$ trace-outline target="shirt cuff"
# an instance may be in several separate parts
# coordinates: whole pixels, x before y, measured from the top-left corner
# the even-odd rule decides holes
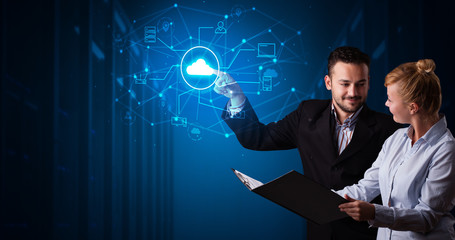
[[[379,227],[389,227],[393,225],[394,221],[394,212],[393,208],[381,205],[375,204],[374,203],[375,209],[375,218],[372,220],[367,220],[370,225],[370,226]]]
[[[246,102],[246,97],[243,102],[240,104],[236,106],[232,106],[230,100],[227,109],[228,113],[229,111],[230,118],[238,118],[235,116],[238,116],[241,111],[242,111],[244,107]]]

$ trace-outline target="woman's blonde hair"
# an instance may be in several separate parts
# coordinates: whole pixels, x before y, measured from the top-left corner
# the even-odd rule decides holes
[[[405,103],[416,103],[424,113],[429,116],[433,116],[439,112],[442,100],[440,81],[434,71],[436,67],[435,62],[431,59],[423,59],[416,62],[409,62],[400,65],[390,72],[385,78],[385,86],[387,86],[396,83],[400,83],[400,89],[398,93],[403,99]]]

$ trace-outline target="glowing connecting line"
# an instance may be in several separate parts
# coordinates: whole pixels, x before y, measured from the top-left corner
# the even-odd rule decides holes
[[[213,69],[206,63],[204,59],[198,59],[198,60],[189,66],[188,66],[186,70],[189,75],[202,75],[209,76],[213,74],[214,74],[214,69]]]

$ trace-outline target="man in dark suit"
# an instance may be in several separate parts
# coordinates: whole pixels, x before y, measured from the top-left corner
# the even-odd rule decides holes
[[[390,116],[370,110],[365,102],[367,97],[369,86],[369,71],[370,57],[355,47],[339,47],[330,54],[328,61],[328,74],[324,79],[327,88],[332,94],[332,100],[313,100],[303,101],[297,109],[278,122],[273,122],[266,125],[260,122],[248,100],[239,86],[232,77],[225,73],[220,73],[214,90],[218,93],[230,98],[222,117],[236,135],[240,143],[246,148],[256,150],[277,150],[298,148],[301,158],[305,174],[324,186],[336,190],[355,183],[362,178],[365,171],[372,165],[381,149],[383,143],[399,126]],[[308,222],[308,239],[376,239],[376,229],[368,227],[367,222],[357,222],[348,217],[325,225],[318,225]]]

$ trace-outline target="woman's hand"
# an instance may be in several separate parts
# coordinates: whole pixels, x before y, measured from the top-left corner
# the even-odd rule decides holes
[[[375,216],[375,208],[373,204],[367,202],[354,199],[350,198],[348,195],[345,195],[345,198],[350,202],[339,205],[340,211],[344,212],[350,216],[355,220],[358,221],[362,221],[373,220]]]

